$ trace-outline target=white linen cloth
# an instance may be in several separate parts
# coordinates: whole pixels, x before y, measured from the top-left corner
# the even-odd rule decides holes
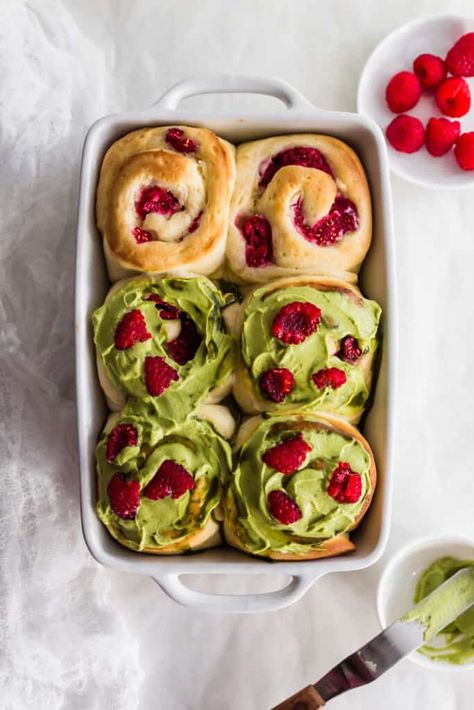
[[[211,615],[181,608],[166,597],[150,579],[99,568],[82,543],[79,514],[73,375],[73,274],[80,151],[87,126],[102,114],[147,106],[176,80],[198,73],[229,72],[280,76],[292,83],[318,107],[354,110],[358,76],[371,49],[393,28],[416,16],[442,11],[470,13],[471,1],[422,0],[381,3],[376,0],[290,1],[281,0],[199,1],[51,0],[3,1],[0,6],[1,203],[0,401],[2,433],[0,515],[0,624],[3,656],[0,667],[0,707],[4,710],[134,710],[261,710],[316,678],[378,631],[374,593],[383,562],[364,572],[325,576],[292,608],[264,615],[244,616]],[[472,296],[474,192],[435,194],[393,179],[399,283],[400,363],[392,534],[385,558],[416,536],[456,533],[474,536],[473,496],[474,426],[473,406],[474,300]],[[330,705],[336,709],[471,710],[474,671],[452,674],[427,670],[405,661],[377,683],[342,696]],[[212,97],[192,102],[221,110],[269,105],[254,98]],[[255,580],[215,579],[212,588],[230,592],[255,588]]]

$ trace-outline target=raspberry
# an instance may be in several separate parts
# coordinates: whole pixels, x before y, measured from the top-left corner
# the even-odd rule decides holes
[[[294,523],[302,517],[302,513],[296,503],[282,490],[273,490],[268,495],[268,504],[271,515],[283,525],[290,525]]]
[[[421,85],[417,76],[411,72],[406,71],[402,71],[393,76],[387,85],[385,95],[386,101],[391,111],[395,113],[402,113],[414,107],[418,102],[421,95]]]
[[[179,202],[172,193],[158,186],[154,186],[147,188],[143,188],[139,198],[135,203],[136,212],[141,220],[144,220],[147,214],[153,212],[170,216],[181,209]]]
[[[147,356],[145,359],[145,383],[148,393],[153,396],[159,396],[168,388],[173,381],[177,381],[179,377],[178,373],[172,367],[168,365],[163,357],[157,357]]]
[[[474,32],[463,35],[449,51],[445,60],[449,72],[455,76],[460,76],[469,77],[474,76]]]
[[[420,120],[412,116],[406,115],[402,115],[396,117],[388,126],[386,130],[386,135],[389,142],[397,151],[408,153],[413,153],[419,150],[422,146],[424,142],[424,135],[425,133],[423,125]]]
[[[286,368],[274,368],[266,371],[260,376],[259,381],[260,389],[265,397],[270,400],[277,403],[281,403],[286,397],[295,388],[295,380],[291,371]]]
[[[453,146],[460,134],[460,123],[457,121],[453,121],[443,118],[431,118],[428,122],[426,130],[426,147],[431,156],[438,157],[445,155]]]
[[[189,153],[197,151],[198,146],[193,140],[186,138],[183,130],[179,128],[169,128],[166,134],[166,142],[170,144],[176,151],[183,153]]]
[[[246,243],[245,257],[247,266],[256,268],[264,266],[272,262],[273,255],[272,238],[272,233],[270,224],[266,218],[260,215],[255,215],[245,220],[237,220],[236,223],[240,230]]]
[[[131,519],[135,518],[136,513],[140,505],[140,484],[136,479],[128,480],[123,473],[117,471],[111,479],[108,485],[107,490],[112,510],[119,517],[125,519]]]
[[[297,146],[297,147],[286,149],[273,156],[270,161],[265,163],[263,173],[261,169],[261,177],[259,183],[260,188],[266,187],[270,182],[276,172],[281,168],[286,166],[295,165],[322,170],[332,176],[333,174],[331,168],[325,158],[320,151],[313,147]]]
[[[464,115],[469,111],[471,104],[471,97],[469,87],[464,79],[458,77],[454,77],[448,79],[441,83],[436,92],[436,102],[441,112],[446,115],[452,117],[460,117]]]
[[[173,499],[179,498],[189,490],[194,489],[194,480],[190,473],[182,466],[172,460],[165,460],[161,465],[153,478],[144,489],[143,495],[152,500],[159,500],[171,495]]]
[[[359,346],[357,339],[352,336],[345,336],[340,342],[340,348],[336,355],[339,359],[353,364],[358,361],[362,354],[362,350]]]
[[[114,341],[115,347],[119,350],[124,350],[133,346],[138,342],[144,342],[148,340],[152,337],[146,327],[146,323],[143,315],[140,310],[134,310],[125,314],[118,325],[115,332]]]
[[[323,217],[312,226],[305,224],[304,217],[303,202],[300,197],[293,207],[294,213],[294,224],[307,240],[314,242],[319,246],[328,246],[335,243],[347,233],[355,231],[359,226],[359,221],[357,209],[354,203],[348,199],[342,196],[337,196],[328,214]]]
[[[474,132],[462,133],[458,139],[455,146],[455,157],[460,167],[464,170],[474,170]]]
[[[432,54],[426,53],[418,56],[413,63],[413,69],[420,82],[422,87],[426,89],[435,89],[446,77],[447,72],[444,61],[439,57]]]
[[[178,308],[171,305],[162,299],[159,295],[154,293],[150,293],[145,296],[144,301],[150,301],[155,302],[155,306],[159,312],[160,316],[163,320],[176,320],[180,318],[185,313]]]
[[[347,462],[341,462],[333,472],[326,493],[339,502],[344,503],[355,503],[360,499],[362,492],[362,482],[360,474],[353,471]]]
[[[342,370],[333,367],[333,368],[322,369],[312,375],[313,381],[319,390],[329,386],[333,389],[337,389],[343,385],[344,385],[347,380],[346,373]]]
[[[202,337],[197,328],[193,320],[188,317],[182,319],[180,334],[173,340],[168,342],[165,346],[168,355],[176,362],[180,365],[184,365],[194,357],[202,341]]]
[[[147,230],[142,229],[136,226],[132,231],[134,237],[137,244],[147,243],[148,242],[153,241],[153,236],[151,232]]]
[[[138,432],[131,424],[127,423],[117,425],[110,433],[107,440],[106,453],[106,459],[111,464],[123,448],[130,446],[136,446],[138,441]]]
[[[194,219],[188,229],[188,234],[192,233],[197,230],[200,224],[200,221],[203,214],[203,213],[202,209],[201,211]]]
[[[320,322],[321,312],[319,308],[310,302],[291,302],[280,309],[273,319],[272,328],[272,335],[281,341],[286,344],[298,344],[302,342],[310,335],[316,331]]]
[[[269,449],[263,454],[262,459],[266,464],[282,473],[287,474],[293,473],[301,467],[305,460],[307,455],[312,448],[304,439],[303,434],[299,433],[296,436],[286,439],[279,444]]]

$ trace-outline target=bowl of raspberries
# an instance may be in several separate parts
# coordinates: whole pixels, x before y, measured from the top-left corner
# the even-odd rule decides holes
[[[379,44],[368,59],[360,80],[358,94],[358,110],[376,121],[386,137],[391,168],[395,173],[412,182],[430,189],[459,189],[474,186],[474,20],[454,15],[438,15],[410,23],[396,30]]]

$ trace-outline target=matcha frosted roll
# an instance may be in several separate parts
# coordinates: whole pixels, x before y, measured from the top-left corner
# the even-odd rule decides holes
[[[355,423],[359,420],[368,399],[372,381],[381,310],[376,302],[364,299],[356,287],[335,279],[319,279],[313,276],[279,280],[253,290],[240,306],[232,305],[235,335],[240,338],[240,356],[234,384],[234,394],[240,406],[249,414],[263,411],[305,409],[336,413]]]
[[[210,424],[192,416],[180,423],[155,416],[155,411],[150,400],[131,400],[121,412],[110,415],[98,444],[96,453],[98,477],[98,516],[117,541],[133,550],[157,554],[174,554],[219,544],[220,540],[218,507],[221,501],[223,488],[231,467],[231,451],[229,445]]]
[[[320,414],[294,413],[286,416],[252,417],[240,428],[236,444],[236,463],[225,498],[225,535],[228,543],[251,554],[279,560],[294,560],[318,558],[341,554],[353,550],[355,546],[347,534],[359,524],[370,504],[376,483],[376,470],[374,458],[368,443],[355,428],[339,419]]]
[[[209,279],[202,277],[169,277],[161,278],[143,277],[129,279],[118,283],[111,289],[103,305],[93,313],[93,321],[99,378],[111,409],[117,411],[123,407],[128,396],[137,398],[150,397],[159,411],[174,417],[185,417],[200,401],[217,401],[229,391],[234,364],[234,340],[226,331],[222,313],[227,303],[226,298]]]

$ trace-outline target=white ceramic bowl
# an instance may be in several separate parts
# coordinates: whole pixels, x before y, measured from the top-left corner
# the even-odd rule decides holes
[[[385,628],[401,616],[413,606],[413,598],[416,584],[421,573],[433,562],[443,556],[451,556],[463,559],[474,559],[474,541],[466,537],[454,536],[440,538],[428,538],[420,539],[401,549],[390,561],[385,568],[379,581],[377,597],[377,610],[381,627]],[[416,651],[409,655],[409,659],[425,667],[442,671],[454,671],[473,670],[474,663],[458,666],[434,661]]]
[[[443,14],[417,20],[397,29],[385,38],[374,50],[367,61],[360,79],[358,93],[358,108],[359,112],[373,119],[380,127],[385,135],[386,127],[395,117],[385,102],[385,88],[392,75],[404,70],[413,71],[412,62],[420,53],[431,53],[444,58],[450,48],[461,35],[474,30],[474,19],[450,14]],[[453,150],[443,157],[433,158],[424,147],[416,153],[406,154],[396,151],[387,142],[390,166],[394,172],[408,181],[430,189],[445,190],[455,190],[474,187],[474,171],[462,171],[456,162]],[[436,105],[433,94],[424,92],[418,104],[407,113],[420,119],[425,125],[430,117],[441,117],[442,115]],[[471,111],[460,119],[462,132],[474,131],[474,78],[466,80],[470,86],[473,101]]]

